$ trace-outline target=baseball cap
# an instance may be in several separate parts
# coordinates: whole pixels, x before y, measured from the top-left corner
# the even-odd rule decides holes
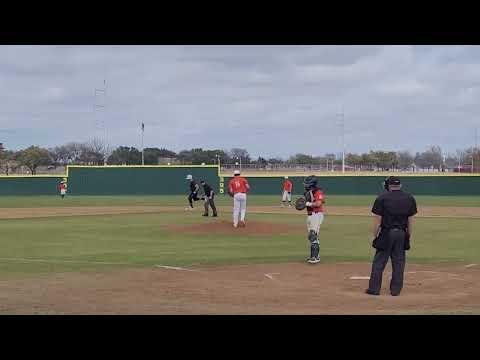
[[[190,175],[187,175],[186,180],[192,180],[193,179],[192,175],[188,174]]]
[[[234,175],[240,175],[240,171],[239,170],[235,170],[234,173]]]
[[[288,179],[288,176],[283,177],[286,179]]]
[[[389,185],[400,185],[401,183],[401,182],[399,178],[395,176],[392,176],[388,178],[387,183]]]

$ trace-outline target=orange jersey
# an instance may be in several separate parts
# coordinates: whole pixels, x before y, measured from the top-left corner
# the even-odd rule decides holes
[[[322,204],[323,205],[313,207],[307,207],[307,211],[309,215],[313,212],[314,213],[323,213],[324,211],[323,204],[324,200],[324,195],[322,191],[318,189],[313,191],[313,198],[312,202],[320,201]]]
[[[240,176],[234,176],[229,182],[228,186],[229,192],[234,194],[239,193],[247,193],[250,188],[248,181],[244,178]]]
[[[291,192],[293,187],[293,184],[290,180],[286,180],[283,185],[283,187],[284,191]]]

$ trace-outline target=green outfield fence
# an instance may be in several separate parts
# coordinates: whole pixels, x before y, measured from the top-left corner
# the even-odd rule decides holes
[[[58,193],[57,186],[60,181],[65,177],[62,176],[2,176],[0,179],[0,195],[53,195]]]
[[[224,193],[231,177],[220,175],[218,165],[180,165],[164,166],[68,166],[66,176],[0,176],[0,195],[50,195],[57,194],[57,184],[65,177],[68,181],[68,195],[130,195],[141,194],[172,195],[187,194],[189,189],[186,175],[191,174],[197,181],[204,180],[218,193]],[[480,195],[480,175],[449,175],[442,176],[402,174],[395,174],[400,176],[405,190],[416,195],[467,195],[476,196]],[[383,190],[382,185],[386,175],[336,175],[318,175],[320,185],[327,194],[344,195],[374,195],[379,193]],[[246,176],[251,186],[251,194],[268,195],[277,195],[281,193],[284,177],[279,175],[264,175],[260,176]],[[289,176],[294,185],[293,193],[297,195],[303,193],[303,176]]]
[[[132,195],[139,194],[146,195],[151,194],[162,195],[173,194],[175,195],[188,193],[189,184],[185,177],[190,173],[198,182],[204,180],[211,185],[214,191],[218,192],[219,186],[218,166],[213,165],[187,166],[170,166],[70,166],[67,168],[68,180],[68,192],[72,195]]]
[[[415,195],[480,195],[480,176],[406,176],[402,177],[399,173],[403,185],[403,189]],[[386,176],[357,176],[359,175],[347,176],[336,175],[334,176],[318,176],[320,186],[326,193],[336,195],[373,195],[378,194],[383,191],[383,182]],[[250,194],[270,195],[281,194],[284,176],[271,177],[263,176],[259,177],[251,176],[247,176],[251,189]],[[288,176],[293,184],[293,194],[300,194],[304,192],[302,184],[304,177],[296,176]],[[226,188],[231,177],[224,177],[223,180]]]

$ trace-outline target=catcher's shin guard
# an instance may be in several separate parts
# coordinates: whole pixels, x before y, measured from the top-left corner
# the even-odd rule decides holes
[[[318,235],[314,230],[310,230],[308,236],[308,238],[311,244],[311,258],[317,258],[319,255],[319,242]]]

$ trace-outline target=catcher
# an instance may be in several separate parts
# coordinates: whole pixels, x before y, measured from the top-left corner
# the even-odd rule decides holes
[[[321,223],[322,225],[324,217],[323,210],[323,205],[325,202],[323,193],[317,185],[318,180],[314,174],[305,178],[303,183],[306,191],[304,197],[298,198],[295,202],[295,208],[298,210],[302,210],[306,208],[308,213],[307,220],[308,239],[310,243],[310,256],[307,260],[308,263],[315,264],[320,262],[319,234]]]

